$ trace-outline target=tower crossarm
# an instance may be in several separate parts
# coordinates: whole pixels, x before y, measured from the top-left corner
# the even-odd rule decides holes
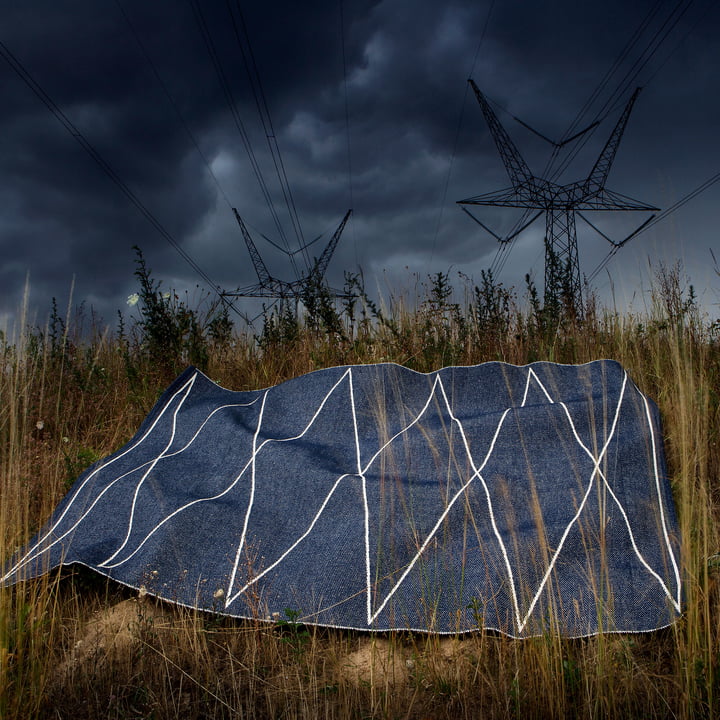
[[[261,298],[288,299],[297,297],[299,294],[294,287],[281,281],[277,281],[270,286],[257,284],[241,288],[231,292],[227,291],[222,293],[224,297],[246,298],[244,297]]]
[[[535,185],[535,178],[514,144],[494,113],[487,100],[473,80],[469,79],[468,81],[472,88],[480,105],[496,146],[500,154],[513,187],[516,193],[526,195],[530,194]]]
[[[242,219],[237,210],[233,207],[233,212],[241,230],[245,242],[258,278],[260,287],[269,288],[274,282],[267,269]]]
[[[632,109],[641,89],[639,86],[635,90],[605,145],[588,177],[583,184],[583,195],[587,197],[602,191],[606,181],[618,147],[626,126]]]
[[[327,269],[329,263],[335,250],[345,226],[349,218],[352,213],[352,209],[349,209],[331,238],[320,257],[316,262],[311,272],[319,278],[323,278]]]

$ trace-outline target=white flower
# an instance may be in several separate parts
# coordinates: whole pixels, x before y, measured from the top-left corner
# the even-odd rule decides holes
[[[134,293],[130,295],[129,295],[127,299],[127,304],[132,307],[133,306],[137,304],[139,300],[139,295],[138,293]]]

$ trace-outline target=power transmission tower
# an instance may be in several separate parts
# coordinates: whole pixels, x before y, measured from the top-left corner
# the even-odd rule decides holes
[[[269,272],[246,226],[237,210],[233,207],[233,212],[240,228],[258,279],[256,284],[239,289],[233,292],[224,292],[222,296],[233,297],[249,297],[270,298],[284,300],[302,300],[303,294],[311,285],[318,287],[323,283],[326,271],[344,228],[353,210],[348,210],[320,256],[305,275],[293,281],[286,281],[273,277]],[[338,297],[344,297],[343,292],[330,289],[331,295]]]
[[[634,92],[588,176],[581,180],[562,185],[545,178],[535,177],[474,81],[470,78],[469,82],[474,91],[510,179],[512,187],[457,201],[461,205],[479,205],[513,207],[538,210],[534,217],[508,237],[500,238],[464,208],[475,221],[502,243],[508,243],[544,213],[546,222],[545,239],[545,279],[544,298],[546,306],[557,303],[560,298],[572,306],[578,315],[582,315],[583,307],[581,278],[578,257],[576,223],[576,213],[599,233],[600,231],[582,215],[580,211],[636,210],[653,211],[659,209],[605,188],[605,184],[631,111],[641,88]],[[640,227],[618,244],[600,232],[615,248],[622,246],[652,220],[652,215]],[[588,129],[559,144],[553,143],[557,148],[580,136]]]

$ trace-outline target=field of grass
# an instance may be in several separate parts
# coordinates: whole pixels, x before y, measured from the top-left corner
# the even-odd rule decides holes
[[[174,375],[192,362],[225,387],[240,390],[265,387],[318,368],[341,364],[393,361],[420,371],[499,360],[521,365],[538,359],[573,364],[609,357],[622,363],[641,390],[658,403],[663,419],[668,464],[682,535],[685,606],[682,618],[671,628],[642,635],[604,634],[574,641],[551,635],[518,641],[485,631],[450,638],[408,633],[371,634],[301,626],[291,614],[275,623],[232,621],[155,602],[80,569],[68,569],[0,591],[0,718],[375,718],[716,717],[720,711],[720,324],[700,314],[677,268],[660,271],[652,299],[642,312],[617,313],[588,302],[582,321],[563,308],[544,313],[530,294],[526,308],[519,308],[515,296],[489,281],[453,295],[446,276],[436,275],[411,303],[397,299],[380,309],[360,293],[356,302],[334,307],[320,292],[300,319],[291,310],[269,312],[258,334],[232,329],[217,308],[189,309],[176,296],[165,297],[145,272],[134,322],[124,318],[114,330],[93,326],[83,315],[61,317],[55,306],[45,327],[30,327],[21,319],[18,330],[0,337],[0,558],[5,559],[37,530],[83,468],[126,443]]]

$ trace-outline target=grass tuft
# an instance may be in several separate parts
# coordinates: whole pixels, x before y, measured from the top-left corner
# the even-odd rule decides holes
[[[126,443],[176,371],[192,361],[223,386],[239,390],[266,387],[317,368],[342,364],[393,361],[420,371],[499,360],[521,365],[540,359],[573,364],[611,357],[624,365],[640,388],[658,403],[663,419],[667,458],[683,542],[684,616],[672,627],[644,635],[605,633],[578,641],[552,633],[518,642],[484,630],[452,638],[406,633],[369,634],[302,626],[293,607],[275,623],[230,620],[142,599],[85,571],[65,570],[0,591],[0,718],[59,718],[381,718],[712,717],[720,715],[720,485],[720,325],[701,315],[677,268],[661,268],[650,304],[642,313],[619,314],[588,301],[584,316],[549,314],[532,302],[523,310],[515,296],[484,275],[480,287],[465,286],[462,302],[444,274],[433,276],[416,298],[398,297],[382,308],[366,297],[359,278],[348,278],[356,297],[337,308],[325,295],[308,299],[305,313],[282,307],[266,314],[262,332],[233,330],[221,308],[207,303],[193,309],[172,293],[163,293],[138,255],[139,319],[121,319],[116,331],[99,327],[79,312],[60,317],[55,302],[46,327],[31,327],[23,310],[15,334],[0,337],[0,557],[7,558],[37,530],[83,467]],[[482,606],[468,607],[482,624]]]

